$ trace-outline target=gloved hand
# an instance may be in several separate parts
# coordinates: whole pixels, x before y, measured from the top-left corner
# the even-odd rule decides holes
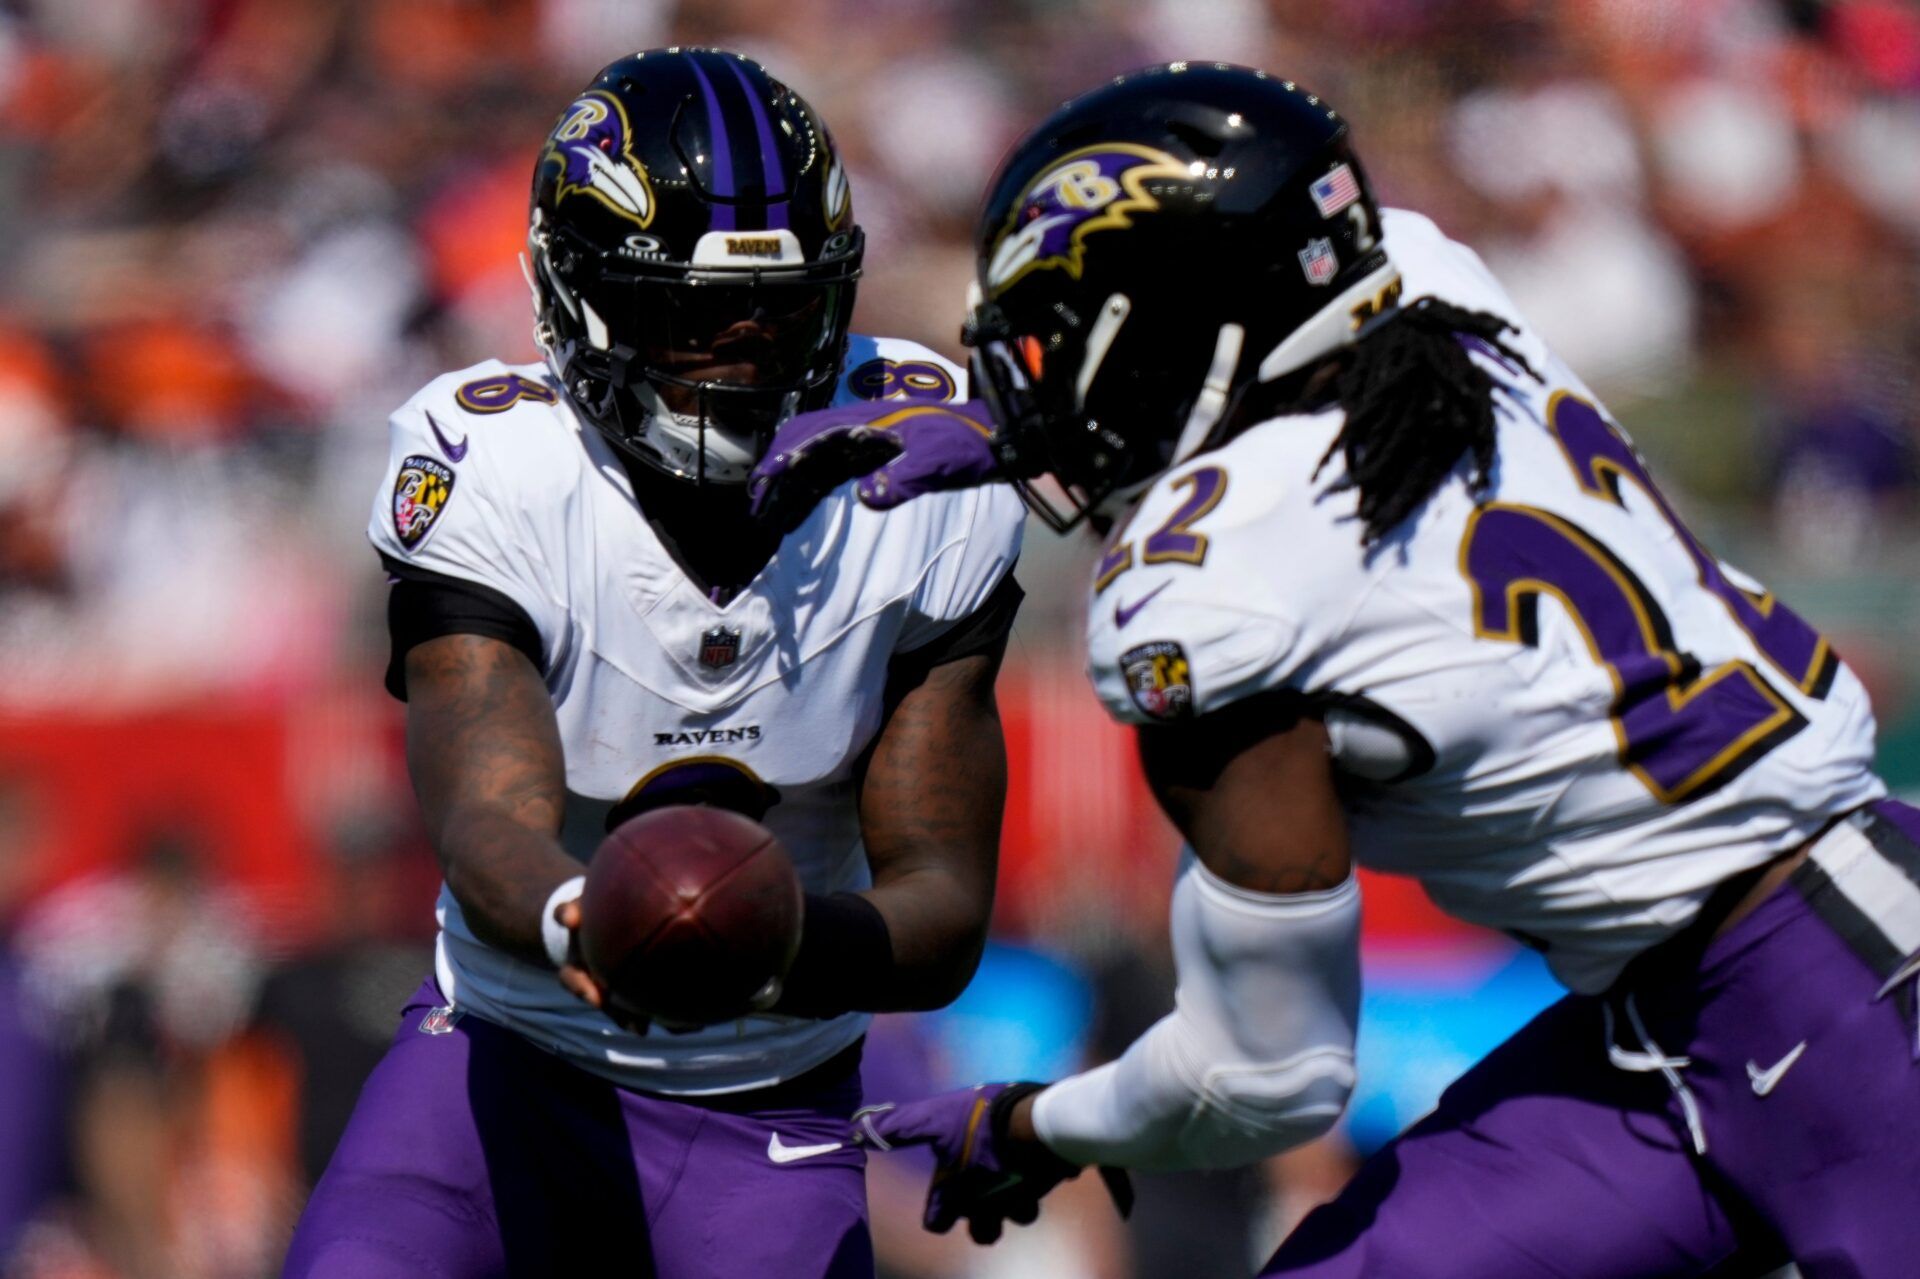
[[[748,480],[752,513],[785,533],[798,526],[826,494],[849,479],[857,478],[856,495],[865,506],[884,511],[928,493],[979,486],[1001,478],[990,419],[983,402],[935,403],[892,400],[863,402],[799,414],[782,424]]]
[[[904,1145],[927,1145],[935,1152],[936,1164],[922,1220],[928,1230],[943,1234],[964,1217],[975,1242],[988,1245],[1000,1236],[1005,1220],[1028,1225],[1037,1218],[1040,1200],[1063,1180],[1077,1177],[1082,1168],[1060,1157],[1036,1138],[1017,1138],[1008,1133],[1008,1122],[1016,1103],[1044,1087],[1040,1083],[994,1083],[943,1094],[921,1101],[865,1107],[853,1115],[855,1144],[884,1151]],[[1122,1170],[1102,1167],[1099,1171],[1123,1219],[1130,1213],[1134,1197],[1130,1181]]]

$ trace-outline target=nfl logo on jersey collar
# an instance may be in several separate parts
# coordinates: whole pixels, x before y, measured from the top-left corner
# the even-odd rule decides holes
[[[702,634],[698,655],[701,666],[715,670],[731,666],[738,658],[742,634],[741,629],[715,626]]]

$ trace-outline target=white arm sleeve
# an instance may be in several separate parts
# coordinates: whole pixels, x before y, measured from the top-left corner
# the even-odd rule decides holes
[[[1354,1082],[1353,1050],[1359,1003],[1359,889],[1352,877],[1335,889],[1306,894],[1266,895],[1237,888],[1213,875],[1188,852],[1183,860],[1171,903],[1171,930],[1178,983],[1175,1011],[1154,1025],[1116,1061],[1051,1085],[1035,1097],[1034,1128],[1047,1145],[1071,1161],[1153,1169],[1229,1167],[1274,1155],[1326,1132],[1342,1112]]]

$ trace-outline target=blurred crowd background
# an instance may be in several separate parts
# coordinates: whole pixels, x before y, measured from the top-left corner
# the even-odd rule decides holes
[[[1708,540],[1829,631],[1875,692],[1888,779],[1920,788],[1920,523],[1915,520],[1920,414],[1920,14],[1885,0],[110,0],[0,0],[0,1000],[0,1274],[38,1279],[235,1279],[272,1274],[303,1199],[428,956],[435,868],[418,832],[399,754],[400,709],[380,692],[384,585],[362,533],[386,452],[385,414],[434,374],[487,357],[534,359],[519,252],[532,159],[557,113],[598,66],[639,46],[714,42],[756,55],[821,109],[848,157],[869,254],[856,325],[954,353],[971,226],[985,178],[1022,127],[1112,72],[1172,57],[1258,64],[1314,88],[1344,110],[1385,202],[1418,208],[1479,249],[1548,338],[1610,401]],[[1162,909],[1173,849],[1078,672],[1075,629],[1090,547],[1035,532],[1020,573],[1030,594],[1002,690],[1015,773],[995,950],[962,1004],[937,1018],[881,1019],[868,1054],[873,1089],[897,1094],[990,1077],[1046,1076],[1113,1052],[1169,1003]],[[1370,882],[1363,1096],[1340,1137],[1248,1173],[1143,1180],[1141,1213],[1122,1230],[1088,1185],[1051,1199],[1046,1222],[989,1252],[918,1231],[919,1167],[875,1165],[876,1232],[891,1276],[1181,1276],[1237,1273],[1486,1047],[1552,995],[1543,973],[1500,941],[1450,925],[1405,885]]]

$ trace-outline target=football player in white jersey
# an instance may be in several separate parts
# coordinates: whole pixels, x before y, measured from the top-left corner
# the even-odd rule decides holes
[[[798,410],[842,402],[937,403],[964,395],[963,374],[914,343],[848,335],[862,243],[839,154],[812,108],[752,61],[714,49],[665,49],[612,63],[566,108],[535,166],[528,258],[544,364],[487,363],[437,379],[392,416],[392,452],[369,533],[391,575],[389,689],[407,702],[408,767],[444,871],[436,972],[411,1003],[300,1223],[285,1270],[291,1276],[654,1274],[662,1276],[871,1276],[861,1151],[846,1139],[867,1012],[944,1005],[964,987],[984,945],[1006,773],[992,685],[1020,592],[1011,575],[1025,513],[1010,490],[975,489],[889,515],[831,498],[784,538],[749,519],[743,481],[779,421]],[[803,939],[779,1000],[762,1014],[685,1033],[614,1024],[573,946],[584,862],[613,823],[662,803],[722,804],[762,820],[791,852],[807,892]]]
[[[1351,1091],[1359,991],[1357,863],[1417,877],[1443,909],[1536,946],[1572,993],[1455,1083],[1432,1114],[1367,1163],[1339,1199],[1306,1218],[1264,1273],[1311,1276],[1632,1278],[1763,1268],[1790,1253],[1807,1277],[1911,1275],[1920,1247],[1920,1089],[1914,993],[1920,937],[1920,812],[1889,800],[1872,769],[1874,721],[1862,686],[1820,635],[1758,584],[1714,558],[1683,524],[1605,408],[1526,324],[1478,258],[1416,213],[1378,210],[1340,118],[1295,86],[1243,68],[1176,64],[1118,80],[1065,106],[1018,146],[992,185],[979,236],[975,385],[986,401],[913,419],[841,411],[790,421],[758,470],[762,495],[801,494],[891,456],[859,489],[879,508],[962,483],[1011,478],[1057,528],[1088,521],[1107,536],[1090,592],[1089,665],[1100,699],[1138,732],[1148,781],[1189,844],[1171,900],[1178,1006],[1115,1062],[1051,1085],[999,1085],[863,1114],[864,1141],[931,1143],[942,1163],[926,1212],[934,1229],[963,1218],[986,1240],[1082,1164],[1204,1168],[1260,1159],[1327,1131]]]

